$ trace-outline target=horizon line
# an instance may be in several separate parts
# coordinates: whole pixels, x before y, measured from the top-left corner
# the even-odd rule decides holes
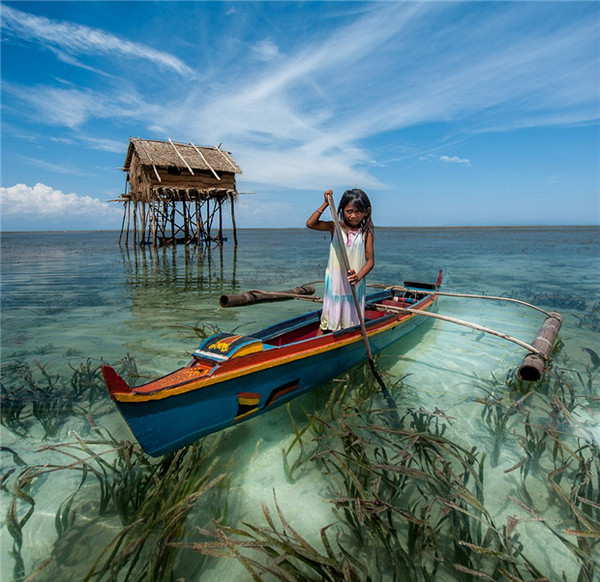
[[[470,225],[448,226],[376,226],[374,230],[395,229],[444,229],[448,230],[457,229],[534,229],[581,228],[600,228],[600,224],[562,224],[554,225],[548,224],[546,225]],[[40,234],[63,233],[121,233],[120,229],[83,229],[77,230],[65,229],[43,230],[4,230],[0,229],[0,236],[3,234]],[[253,230],[311,230],[306,227],[247,227],[237,228],[236,231]],[[222,231],[233,231],[233,227],[225,227]]]

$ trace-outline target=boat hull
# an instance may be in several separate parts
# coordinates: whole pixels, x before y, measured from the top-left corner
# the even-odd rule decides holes
[[[359,326],[341,332],[305,339],[281,346],[269,346],[263,351],[232,359],[196,380],[184,380],[188,369],[182,369],[157,381],[163,388],[154,390],[154,384],[130,390],[119,377],[122,387],[116,386],[114,371],[108,367],[103,371],[113,399],[144,451],[153,456],[163,455],[193,442],[202,437],[264,413],[324,383],[366,360],[366,351]],[[367,323],[367,331],[373,355],[396,342],[424,323],[426,318],[415,315],[389,314]],[[420,302],[419,309],[433,310],[438,296],[430,295]],[[271,327],[256,333],[255,337],[266,337]],[[317,320],[320,312],[316,311],[303,317]],[[279,324],[284,329],[296,320]]]

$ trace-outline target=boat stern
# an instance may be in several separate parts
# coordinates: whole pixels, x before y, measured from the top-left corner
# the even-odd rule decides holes
[[[114,400],[117,394],[131,393],[131,388],[119,374],[110,366],[104,363],[101,368],[104,379],[112,399]]]

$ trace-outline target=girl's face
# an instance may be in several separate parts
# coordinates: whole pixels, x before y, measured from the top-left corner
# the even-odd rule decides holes
[[[359,228],[367,214],[367,211],[361,211],[355,206],[353,202],[349,202],[345,207],[343,211],[344,221],[348,226],[352,228]]]

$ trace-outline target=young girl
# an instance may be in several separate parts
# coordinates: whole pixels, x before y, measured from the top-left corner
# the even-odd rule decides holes
[[[319,333],[330,332],[360,324],[350,285],[355,285],[361,309],[364,309],[365,290],[366,284],[364,277],[374,268],[373,227],[371,217],[371,203],[365,192],[359,189],[352,189],[345,192],[340,200],[338,212],[347,254],[351,270],[345,274],[343,260],[340,255],[340,248],[338,238],[335,233],[335,222],[321,220],[321,215],[328,206],[328,199],[334,194],[328,189],[324,194],[324,202],[307,220],[306,226],[311,229],[330,232],[332,238],[328,264],[325,277],[325,287],[322,316]]]

